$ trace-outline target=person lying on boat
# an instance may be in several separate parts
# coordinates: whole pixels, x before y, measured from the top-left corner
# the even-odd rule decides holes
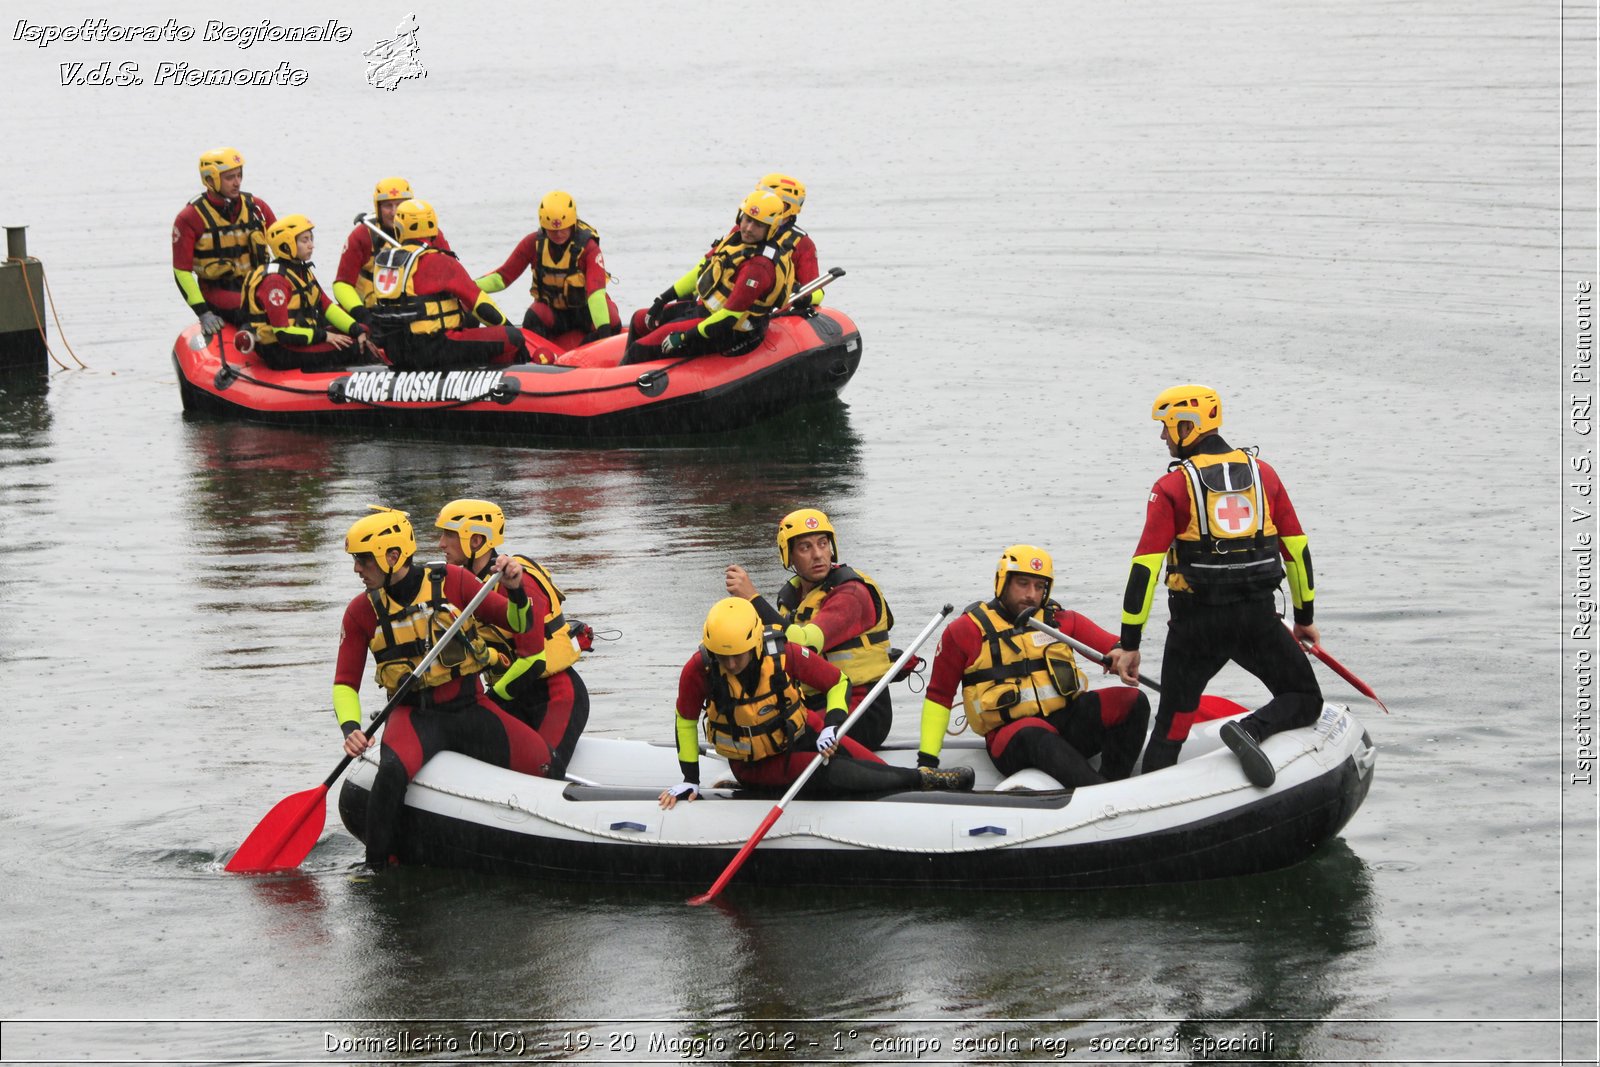
[[[714,244],[705,257],[658,297],[649,309],[635,311],[630,323],[630,341],[621,363],[709,354],[742,355],[756,349],[765,333],[768,317],[785,303],[794,283],[793,252],[773,240],[786,209],[782,198],[768,189],[757,189],[742,201],[737,228]]]
[[[485,293],[501,292],[526,269],[531,269],[531,303],[522,321],[522,327],[551,340],[572,331],[583,332],[581,345],[620,333],[620,312],[606,290],[610,278],[604,264],[598,231],[579,217],[571,194],[559,190],[548,193],[538,205],[539,229],[523,237],[500,268],[475,280]]]
[[[371,309],[376,300],[373,278],[375,245],[400,244],[394,217],[398,203],[415,198],[409,182],[403,177],[393,176],[379,180],[375,186],[373,200],[374,214],[366,220],[358,221],[345,241],[331,293],[341,307],[355,319],[365,324],[369,323]],[[430,243],[439,251],[450,252],[452,247],[441,229]],[[369,221],[393,240],[385,241],[373,232]]]
[[[527,555],[511,554],[522,569],[533,623],[521,634],[486,622],[478,627],[486,643],[504,658],[486,667],[482,673],[491,698],[508,712],[537,731],[552,751],[548,777],[562,778],[589,717],[589,692],[574,667],[581,654],[563,610],[563,594],[544,567]],[[444,505],[437,518],[438,545],[448,564],[463,567],[480,580],[486,578],[501,556],[495,550],[504,543],[505,518],[501,507],[486,500],[460,499]]]
[[[435,246],[439,231],[437,214],[429,202],[412,199],[400,202],[394,213],[403,246],[382,248],[376,255],[374,270],[375,302],[370,319],[375,338],[390,362],[399,369],[431,369],[456,366],[507,365],[530,360],[526,339],[475,282],[453,254]],[[485,325],[468,326],[469,318]]]
[[[879,586],[864,573],[838,563],[837,535],[826,513],[810,508],[792,512],[779,521],[777,536],[778,553],[783,566],[795,572],[776,596],[776,607],[759,594],[744,567],[732,563],[724,574],[727,594],[751,600],[766,624],[785,626],[787,639],[821,653],[850,678],[849,708],[852,712],[868,691],[891,667],[889,636],[894,616]],[[849,738],[874,751],[882,746],[892,727],[892,706],[887,685],[853,727]],[[823,711],[825,693],[805,687],[805,704],[814,710]]]
[[[409,781],[439,751],[455,751],[494,765],[534,776],[548,775],[552,755],[543,737],[487,699],[479,680],[481,671],[496,659],[476,624],[478,619],[517,633],[528,629],[532,606],[516,559],[501,555],[494,565],[506,594],[491,592],[442,654],[436,658],[390,716],[383,730],[378,768],[368,797],[366,864],[377,870],[397,862],[400,822]],[[359,685],[369,649],[376,665],[375,679],[392,697],[482,585],[463,567],[414,565],[415,537],[409,518],[397,509],[374,508],[375,513],[358,520],[348,531],[344,546],[366,591],[349,602],[343,616],[332,698],[346,754],[357,758],[374,743],[362,730]]]
[[[314,251],[314,223],[305,215],[293,214],[276,221],[267,232],[268,247],[275,258],[273,262],[253,269],[243,290],[248,325],[256,337],[255,353],[266,366],[279,370],[312,370],[345,363],[350,355],[365,355],[377,359],[365,328],[330,300],[312,270],[311,257]]]
[[[1138,688],[1109,687],[1091,691],[1070,647],[1026,625],[1025,619],[1036,611],[1043,622],[1102,652],[1111,648],[1116,638],[1079,613],[1065,610],[1049,596],[1054,582],[1051,555],[1035,545],[1019,544],[1004,549],[995,571],[995,599],[971,605],[942,633],[923,706],[919,766],[937,768],[957,686],[961,687],[966,723],[980,736],[995,767],[1006,776],[1028,768],[1038,768],[1069,789],[1129,777],[1143,747],[1150,711],[1148,699]],[[1097,753],[1102,757],[1098,773],[1087,760]]]
[[[177,214],[172,233],[172,268],[177,285],[208,339],[221,331],[224,321],[243,326],[242,286],[252,269],[268,262],[265,231],[277,218],[269,206],[251,193],[241,191],[244,160],[236,148],[218,148],[199,156],[199,171],[204,189]]]
[[[1173,765],[1192,725],[1204,687],[1229,659],[1262,680],[1273,699],[1238,722],[1223,723],[1219,733],[1254,786],[1265,788],[1275,783],[1275,768],[1258,743],[1274,733],[1314,724],[1323,710],[1323,695],[1301,642],[1319,643],[1313,617],[1315,589],[1307,537],[1278,474],[1250,450],[1234,448],[1221,439],[1222,407],[1215,389],[1188,383],[1162,391],[1151,408],[1170,458],[1180,461],[1154,484],[1148,497],[1146,522],[1130,566],[1119,645],[1111,654],[1113,669],[1125,680],[1138,676],[1142,632],[1165,557],[1169,620],[1161,673],[1162,690],[1153,735],[1142,764],[1146,772]],[[1287,574],[1293,609],[1292,634],[1277,615],[1276,591]]]
[[[805,646],[787,641],[781,627],[765,627],[751,601],[733,596],[715,603],[706,617],[703,643],[680,672],[675,723],[682,782],[663,791],[659,798],[662,809],[700,796],[697,721],[704,717],[706,739],[729,763],[735,778],[745,787],[779,791],[790,785],[819,757],[828,762],[808,780],[800,795],[810,797],[873,794],[919,789],[970,791],[975,777],[971,768],[904,768],[891,766],[838,730],[848,716],[845,702],[850,680],[835,666]],[[824,715],[805,707],[800,687],[808,686],[826,694]]]

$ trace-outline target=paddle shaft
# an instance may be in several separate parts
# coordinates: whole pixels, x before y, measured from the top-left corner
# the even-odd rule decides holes
[[[1318,643],[1306,644],[1300,646],[1309,654],[1314,655],[1360,693],[1375,702],[1386,714],[1390,713],[1383,701],[1379,698],[1369,685],[1344,666]],[[1292,634],[1294,627],[1286,620],[1282,620]]]
[[[818,758],[810,762],[767,815],[749,840],[741,849],[706,893],[688,900],[688,904],[696,906],[709,902],[719,894],[781,815],[785,808],[825,760]],[[953,605],[947,603],[930,621],[891,667],[868,692],[839,728],[836,737],[842,740],[850,728],[879,696],[893,678],[944,619],[953,611]]]
[[[785,308],[795,307],[802,298],[808,296],[814,291],[845,275],[846,271],[841,268],[831,268],[830,270],[793,292],[785,302]]]
[[[403,247],[402,243],[372,221],[367,214],[363,213],[357,216],[358,221],[364,225],[374,234],[382,238],[391,245],[397,248]]]
[[[1071,637],[1047,624],[1035,616],[1030,616],[1026,623],[1032,628],[1065,643],[1076,650],[1090,657],[1098,664],[1109,667],[1111,658],[1090,646]],[[1137,676],[1140,684],[1159,694],[1161,690],[1158,684],[1141,673]]]

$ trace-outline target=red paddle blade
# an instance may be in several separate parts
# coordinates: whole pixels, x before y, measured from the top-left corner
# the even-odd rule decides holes
[[[298,867],[316,843],[325,826],[328,785],[324,783],[310,790],[290,795],[279,802],[245,839],[225,867],[228,872],[251,873]]]
[[[732,878],[771,827],[782,814],[783,808],[781,804],[773,807],[750,839],[741,849],[723,872],[705,893],[690,898],[685,902],[691,906],[701,906],[713,900]]]
[[[1319,644],[1313,644],[1308,647],[1315,656],[1363,695],[1374,701],[1388,715],[1389,710],[1368,685],[1340,663]]]
[[[1197,706],[1194,721],[1199,722],[1214,720],[1248,713],[1251,709],[1229,699],[1211,695],[1202,695]]]

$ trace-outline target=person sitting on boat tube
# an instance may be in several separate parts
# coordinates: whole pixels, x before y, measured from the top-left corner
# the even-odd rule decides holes
[[[735,778],[743,786],[778,791],[792,784],[820,754],[826,761],[801,790],[802,797],[881,793],[919,789],[970,790],[975,777],[971,768],[934,769],[890,766],[837,729],[848,718],[845,702],[850,680],[835,666],[805,646],[787,640],[781,627],[764,625],[754,605],[747,599],[729,596],[713,605],[705,621],[702,646],[688,659],[680,674],[675,722],[682,782],[660,793],[660,807],[671,809],[679,799],[694,800],[700,796],[697,721],[704,717],[706,739],[728,761]],[[825,714],[807,708],[800,690],[805,685],[825,694]]]
[[[775,192],[785,203],[785,214],[774,234],[774,241],[792,252],[794,265],[794,285],[798,290],[819,277],[818,255],[814,241],[805,230],[799,228],[796,221],[805,203],[806,189],[803,183],[789,175],[770,172],[758,181],[757,188]],[[824,290],[816,289],[801,303],[807,313],[824,301]]]
[[[1034,613],[1058,630],[1103,652],[1112,647],[1116,638],[1076,611],[1067,611],[1050,597],[1054,580],[1051,554],[1033,545],[1019,544],[1005,548],[996,567],[993,600],[971,604],[941,635],[923,706],[919,766],[937,767],[957,687],[961,687],[966,723],[981,737],[996,768],[1007,776],[1032,767],[1043,771],[1065,787],[1074,788],[1130,777],[1138,760],[1149,719],[1149,701],[1139,689],[1116,686],[1091,691],[1070,647],[1026,625]],[[1098,773],[1087,760],[1098,752],[1102,759]]]
[[[580,345],[620,333],[620,312],[606,290],[610,278],[604,264],[598,231],[578,216],[572,195],[559,190],[548,193],[538,204],[539,229],[523,237],[500,268],[477,279],[477,284],[487,293],[501,292],[526,269],[530,269],[532,302],[524,315],[522,327],[550,340],[572,331],[584,332]]]
[[[731,563],[724,573],[727,594],[748,599],[754,604],[765,623],[785,626],[787,638],[821,653],[848,675],[852,686],[848,707],[853,711],[868,689],[892,667],[888,637],[894,616],[880,588],[868,575],[838,563],[837,535],[827,515],[820,510],[807,508],[792,512],[779,520],[777,536],[778,553],[783,566],[795,572],[776,596],[776,607],[759,594],[744,567]],[[893,721],[889,687],[884,687],[872,706],[860,718],[848,736],[870,750],[878,750],[886,740]],[[808,689],[805,702],[815,710],[822,710],[824,694]]]
[[[383,732],[378,768],[369,796],[365,839],[368,865],[378,870],[398,861],[398,832],[408,783],[431,757],[441,751],[455,751],[500,767],[536,776],[548,774],[552,753],[539,733],[486,699],[479,675],[495,658],[476,624],[477,619],[519,634],[530,627],[532,602],[524,585],[522,568],[513,557],[502,556],[493,564],[506,595],[493,590],[443,653],[436,658],[388,719]],[[357,758],[375,742],[361,730],[360,682],[369,650],[376,665],[375,679],[392,695],[482,586],[470,572],[455,565],[414,565],[415,536],[407,515],[394,509],[374,507],[374,512],[351,525],[344,546],[366,591],[352,599],[343,615],[332,699],[346,754]]]
[[[539,732],[552,751],[548,777],[562,778],[589,717],[588,691],[574,667],[581,654],[563,609],[563,595],[546,568],[525,554],[512,554],[523,570],[533,624],[522,634],[486,623],[479,628],[486,643],[501,654],[502,660],[485,668],[482,674],[493,699],[508,712]],[[437,518],[438,546],[449,564],[463,567],[482,580],[500,556],[495,549],[504,544],[505,517],[499,505],[480,499],[457,499],[443,506]]]
[[[399,238],[398,229],[394,221],[395,210],[400,202],[415,198],[409,183],[404,177],[395,176],[382,179],[375,184],[373,200],[374,215],[358,221],[346,240],[336,273],[332,293],[334,298],[345,311],[358,321],[366,323],[376,299],[372,280],[376,245],[391,244],[376,235],[367,222],[377,226],[398,244]],[[441,229],[430,244],[438,250],[448,252],[452,249]]]
[[[1125,594],[1119,647],[1111,652],[1113,669],[1125,680],[1137,678],[1141,635],[1164,558],[1170,619],[1161,671],[1161,697],[1143,768],[1147,772],[1173,765],[1192,725],[1204,686],[1229,659],[1258,677],[1270,690],[1273,699],[1238,722],[1225,722],[1219,732],[1253,785],[1264,788],[1275,783],[1275,767],[1258,743],[1273,734],[1315,723],[1323,709],[1322,691],[1300,642],[1320,642],[1313,618],[1315,588],[1307,538],[1277,472],[1250,451],[1234,448],[1221,439],[1222,405],[1215,389],[1187,383],[1159,393],[1151,409],[1168,452],[1178,463],[1155,483],[1148,497],[1145,525],[1133,557]],[[1275,593],[1287,573],[1293,609],[1292,633],[1277,615]]]
[[[277,219],[268,204],[251,194],[241,191],[244,160],[236,148],[219,148],[200,155],[198,168],[204,189],[177,214],[172,231],[172,267],[177,286],[208,338],[220,332],[225,321],[241,326],[246,320],[242,298],[242,288],[252,269],[268,261],[265,232]]]
[[[342,363],[352,344],[365,354],[371,349],[366,329],[330,300],[312,271],[310,261],[314,248],[314,223],[304,215],[293,214],[277,221],[268,229],[267,240],[275,261],[254,269],[244,285],[244,305],[248,313],[248,324],[256,337],[255,352],[264,364],[274,369],[315,369]]]
[[[794,284],[793,253],[772,240],[786,209],[782,198],[768,189],[758,189],[743,199],[737,229],[717,242],[701,261],[659,296],[649,309],[636,310],[630,322],[630,341],[622,362],[626,364],[662,358],[718,353],[729,356],[744,355],[757,347],[764,336],[770,314],[783,306]]]
[[[529,362],[526,336],[510,323],[488,295],[482,292],[454,255],[434,245],[439,232],[437,214],[429,202],[412,199],[401,202],[394,212],[403,245],[377,251],[374,269],[375,302],[370,319],[375,338],[390,362],[400,369],[432,369],[444,367]],[[485,325],[469,326],[469,317]]]

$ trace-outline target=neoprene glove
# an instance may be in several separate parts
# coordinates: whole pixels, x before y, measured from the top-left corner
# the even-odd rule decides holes
[[[836,743],[838,734],[837,728],[830,725],[824,727],[818,735],[815,749],[819,752],[823,752]]]
[[[200,314],[198,318],[204,334],[209,338],[221,332],[225,321],[214,312],[208,310]]]
[[[691,795],[695,796],[699,795],[698,787],[697,783],[684,782],[672,787],[667,791],[675,798],[681,799]]]

